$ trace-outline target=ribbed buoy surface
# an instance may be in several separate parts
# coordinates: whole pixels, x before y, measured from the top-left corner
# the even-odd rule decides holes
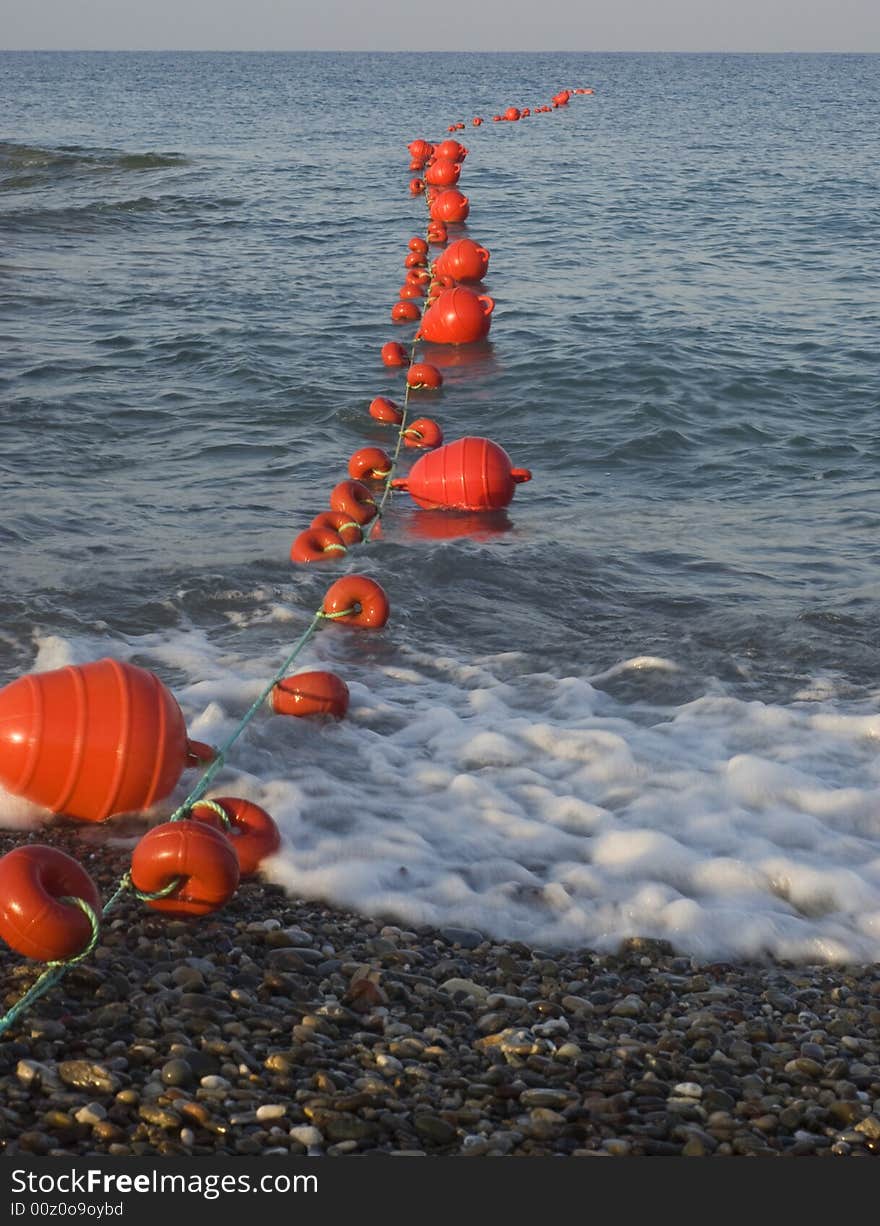
[[[188,762],[189,749],[183,717],[175,698],[153,672],[110,658],[25,676],[0,690],[0,783],[10,791],[54,812],[97,823],[114,814],[145,809],[172,792]]]
[[[517,483],[531,479],[528,470],[514,468],[506,451],[489,439],[472,436],[457,440],[425,455],[416,462],[407,478],[393,481],[395,488],[406,489],[419,506],[428,509],[444,507],[472,511],[493,511],[506,507],[512,499]]]

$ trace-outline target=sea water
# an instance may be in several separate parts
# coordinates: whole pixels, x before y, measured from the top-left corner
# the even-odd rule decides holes
[[[0,678],[112,656],[156,670],[180,701],[191,736],[221,744],[281,664],[336,575],[360,570],[384,584],[393,608],[385,631],[322,628],[296,666],[336,670],[351,687],[351,715],[344,723],[297,721],[261,712],[234,746],[212,794],[244,796],[270,809],[285,839],[267,873],[291,892],[406,925],[464,925],[534,946],[612,949],[627,935],[655,936],[696,957],[847,961],[880,957],[880,724],[878,684],[880,205],[880,57],[855,55],[155,54],[6,53],[0,56]],[[424,232],[424,202],[408,195],[410,139],[439,140],[458,119],[467,122],[462,188],[472,200],[466,232],[492,251],[486,291],[497,301],[488,346],[437,352],[445,388],[410,405],[440,420],[447,438],[486,434],[535,474],[499,520],[479,524],[422,511],[396,494],[376,542],[329,566],[291,566],[289,544],[322,508],[357,447],[394,441],[366,412],[374,395],[402,398],[402,376],[380,364],[380,345],[412,334],[390,321],[409,237]],[[596,92],[514,124],[491,121],[509,105],[537,107],[566,85]],[[0,824],[31,829],[49,819],[27,802],[3,795]],[[191,772],[150,820],[166,817],[196,779]]]

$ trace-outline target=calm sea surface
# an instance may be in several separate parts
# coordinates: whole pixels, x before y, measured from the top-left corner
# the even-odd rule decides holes
[[[114,655],[155,669],[176,693],[193,735],[216,743],[228,734],[299,635],[335,574],[362,569],[384,583],[394,606],[388,629],[374,636],[328,627],[300,663],[336,669],[352,686],[351,720],[330,727],[260,716],[237,745],[217,792],[248,795],[274,812],[286,841],[271,873],[293,891],[405,922],[457,923],[535,943],[607,946],[630,932],[661,936],[693,954],[831,959],[880,957],[880,586],[880,193],[880,56],[3,53],[0,64],[0,685],[25,672]],[[375,394],[402,397],[402,379],[379,363],[380,345],[411,333],[390,322],[409,236],[424,231],[424,204],[408,195],[410,139],[440,140],[457,119],[468,121],[462,188],[472,200],[466,232],[492,251],[486,287],[497,303],[487,349],[441,351],[445,390],[413,405],[439,419],[448,438],[485,433],[533,471],[502,522],[447,536],[448,517],[419,513],[406,495],[395,496],[380,539],[335,568],[291,567],[288,551],[363,443],[392,441],[365,411]],[[490,122],[510,104],[535,108],[564,86],[591,86],[596,93],[516,124]],[[5,798],[0,824],[33,823],[27,805]]]

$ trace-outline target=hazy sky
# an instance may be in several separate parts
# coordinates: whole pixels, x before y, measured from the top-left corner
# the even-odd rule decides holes
[[[0,48],[4,49],[431,50],[631,50],[880,51],[880,0],[420,0],[249,0],[0,0]]]

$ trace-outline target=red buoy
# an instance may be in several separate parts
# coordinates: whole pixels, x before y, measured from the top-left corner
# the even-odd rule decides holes
[[[327,511],[318,514],[313,520],[310,526],[313,529],[329,530],[337,532],[345,546],[363,541],[363,533],[360,525],[342,512],[334,511]]]
[[[437,367],[429,363],[413,363],[408,370],[406,378],[407,384],[413,389],[438,389],[442,386],[443,378]]]
[[[509,106],[504,113],[504,119],[510,121],[517,121],[520,117],[520,110],[514,106]]]
[[[469,214],[469,199],[456,188],[450,188],[441,192],[432,202],[430,206],[430,214],[433,219],[447,223],[463,222]]]
[[[418,307],[413,302],[406,300],[401,300],[396,303],[391,311],[391,319],[395,322],[412,322],[421,318],[421,313]]]
[[[456,344],[469,343],[482,339],[488,334],[494,302],[488,295],[477,295],[462,285],[449,289],[445,289],[438,295],[434,304],[425,311],[417,336],[427,341],[442,344]]]
[[[425,192],[425,183],[421,178],[415,177],[409,182],[409,190],[412,195],[419,195]]]
[[[185,820],[165,823],[150,830],[135,847],[131,860],[130,875],[135,889],[150,895],[163,890],[179,879],[179,883],[170,895],[159,899],[145,900],[151,909],[174,915],[204,915],[220,909],[234,894],[239,882],[240,872],[238,858],[230,840],[223,834],[200,821]]]
[[[445,223],[437,222],[433,222],[428,226],[427,234],[430,245],[435,246],[442,245],[446,243],[448,239],[448,232]]]
[[[424,239],[418,236],[415,236],[409,240],[408,247],[411,252],[424,254],[427,253],[428,246]]]
[[[89,918],[76,904],[66,900],[81,898],[99,919],[103,906],[96,885],[83,867],[72,857],[52,846],[29,844],[15,849],[0,858],[0,939],[23,956],[41,961],[66,961],[84,951],[91,940],[92,928]]]
[[[272,692],[272,705],[276,713],[300,717],[315,716],[332,716],[342,720],[348,709],[350,696],[348,686],[340,677],[328,671],[312,671],[287,676],[277,683]]]
[[[434,151],[435,157],[439,159],[447,159],[457,163],[461,162],[467,157],[468,149],[455,139],[447,139],[435,146]]]
[[[472,125],[475,127],[481,126],[483,122],[483,118],[477,116],[472,119]]]
[[[183,717],[177,702],[155,674],[136,666],[110,659],[27,675],[0,690],[0,783],[9,791],[49,810],[86,821],[99,822],[115,814],[146,809],[172,792],[185,768],[204,757],[207,748],[187,740]]]
[[[443,441],[442,429],[433,419],[425,418],[417,418],[404,432],[404,442],[406,447],[427,450],[435,448],[441,445]]]
[[[414,299],[424,297],[424,289],[419,281],[407,281],[400,287],[399,296],[401,300]]]
[[[459,281],[481,281],[485,276],[488,269],[490,255],[489,251],[469,238],[461,238],[450,244],[437,258],[434,263],[435,273],[448,275]]]
[[[431,275],[425,267],[415,267],[409,269],[406,273],[405,278],[406,282],[423,287],[431,279]]]
[[[257,873],[263,860],[278,851],[281,845],[281,835],[276,823],[269,813],[256,804],[240,798],[222,797],[200,802],[193,806],[190,815],[192,819],[218,831],[228,839],[237,857],[240,877],[244,878]],[[225,822],[213,806],[219,807],[227,817]]]
[[[407,352],[399,342],[387,342],[382,346],[381,353],[381,358],[384,365],[389,366],[401,366],[406,365],[409,360]]]
[[[373,446],[368,446],[360,449],[350,457],[348,464],[348,470],[351,477],[356,480],[382,480],[390,475],[392,464],[390,457],[380,448]]]
[[[378,583],[366,576],[360,575],[350,575],[334,583],[327,591],[322,606],[323,612],[339,622],[361,628],[380,628],[386,624],[389,614],[389,604],[386,594]]]
[[[399,408],[387,397],[380,396],[373,399],[369,407],[370,416],[381,422],[398,425],[403,421],[403,415]]]
[[[290,557],[292,563],[306,563],[336,560],[345,554],[347,550],[340,533],[334,529],[326,527],[318,528],[311,527],[298,535],[291,546]]]
[[[461,168],[459,164],[447,158],[438,158],[428,168],[425,175],[425,182],[436,187],[448,187],[455,186],[459,180]]]
[[[377,507],[370,489],[357,480],[342,481],[332,490],[329,501],[331,510],[343,512],[360,525],[368,524],[376,515]]]
[[[424,253],[414,251],[410,251],[404,259],[404,267],[408,269],[419,268],[424,268],[428,262]]]
[[[420,507],[431,509],[443,507],[472,511],[495,511],[507,506],[512,498],[517,484],[532,479],[528,469],[513,468],[509,457],[502,447],[483,437],[466,437],[430,452],[417,461],[407,478],[392,481],[393,487],[407,490]]]
[[[411,142],[407,147],[408,151],[413,159],[418,158],[426,160],[434,153],[434,146],[430,143],[422,139],[418,139]]]

